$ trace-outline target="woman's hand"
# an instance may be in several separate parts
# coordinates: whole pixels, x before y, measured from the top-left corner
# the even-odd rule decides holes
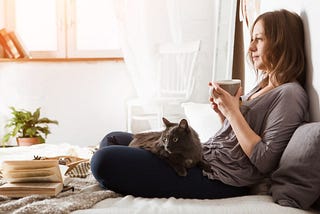
[[[230,118],[235,112],[239,111],[239,103],[240,97],[242,93],[242,87],[239,88],[235,96],[230,95],[228,92],[221,88],[218,84],[209,82],[209,86],[213,86],[212,88],[212,92],[210,97],[210,101],[212,105],[213,110],[217,113],[222,121],[226,118]]]
[[[221,123],[223,123],[223,122],[225,118],[225,117],[219,109],[217,103],[214,102],[213,93],[213,92],[215,89],[215,88],[211,86],[213,86],[212,82],[209,82],[210,92],[210,94],[209,101],[211,105],[213,110],[217,113]]]
[[[254,147],[262,138],[256,134],[251,128],[245,119],[240,111],[239,104],[240,97],[242,93],[242,87],[239,88],[235,96],[230,95],[228,92],[223,89],[217,84],[213,83],[212,86],[213,86],[211,98],[213,99],[212,104],[213,102],[216,109],[216,112],[225,117],[229,122],[231,126],[235,133],[239,143],[242,149],[247,156],[250,157]]]

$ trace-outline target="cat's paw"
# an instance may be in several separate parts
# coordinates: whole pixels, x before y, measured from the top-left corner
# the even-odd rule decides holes
[[[195,162],[191,159],[187,159],[185,160],[185,164],[188,168],[188,166],[192,166],[194,163]]]
[[[115,136],[108,136],[107,138],[109,146],[110,145],[119,145],[119,144]]]
[[[175,169],[175,170],[179,176],[183,176],[183,177],[187,176],[187,170],[184,168],[178,168],[180,169]]]
[[[197,165],[203,170],[207,172],[212,172],[211,166],[210,165],[207,161],[203,160],[199,161]]]

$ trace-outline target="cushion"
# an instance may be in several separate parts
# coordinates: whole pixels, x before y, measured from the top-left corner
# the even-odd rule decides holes
[[[309,209],[314,202],[316,201],[320,194],[320,122],[314,122],[312,123],[307,123],[302,125],[295,131],[286,148],[280,160],[279,167],[271,176],[272,182],[270,190],[274,201],[284,206],[288,206],[305,209]]]
[[[201,142],[205,142],[217,132],[221,126],[221,123],[217,115],[208,103],[199,103],[190,102],[186,103],[183,103],[182,106],[184,110],[184,112],[190,125],[191,125],[194,130],[196,130],[199,135]]]

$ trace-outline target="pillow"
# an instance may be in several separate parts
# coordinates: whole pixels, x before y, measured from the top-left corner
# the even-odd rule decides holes
[[[195,130],[198,132],[201,142],[205,142],[217,132],[221,126],[221,124],[217,115],[208,103],[197,103],[190,102],[186,103],[183,103],[182,105],[185,114],[189,123],[193,128]]]
[[[279,167],[271,176],[272,182],[270,190],[274,201],[281,205],[305,209],[309,209],[314,202],[319,198],[320,192],[320,122],[313,122],[304,124],[297,128],[289,142],[280,160]]]

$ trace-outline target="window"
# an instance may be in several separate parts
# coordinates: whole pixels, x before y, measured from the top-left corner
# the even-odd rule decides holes
[[[113,4],[113,0],[5,0],[6,15],[5,24],[8,29],[13,30],[17,33],[30,53],[33,58],[98,58],[121,57],[121,53],[118,38],[118,32],[115,15],[115,10]]]

